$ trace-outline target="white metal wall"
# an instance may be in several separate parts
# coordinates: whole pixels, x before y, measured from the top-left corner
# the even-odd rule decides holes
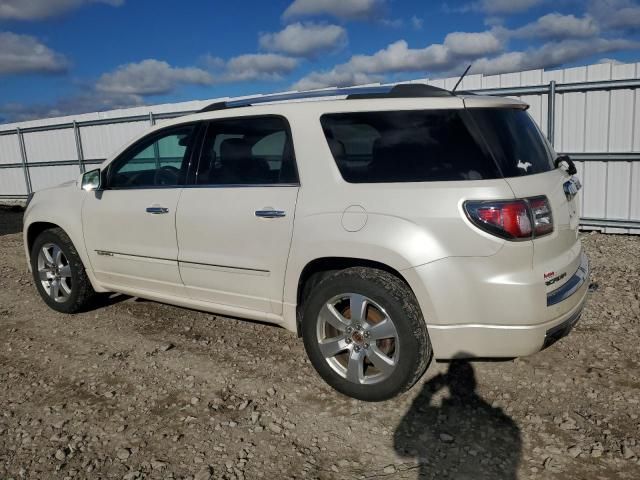
[[[580,92],[556,92],[553,139],[556,151],[576,155],[578,171],[584,187],[581,193],[581,216],[586,218],[640,221],[640,162],[636,158],[621,160],[613,154],[640,153],[640,108],[638,100],[640,93],[636,87],[630,88]],[[28,194],[27,181],[37,190],[77,177],[82,167],[78,160],[81,156],[86,163],[95,163],[107,157],[129,140],[148,129],[154,121],[148,117],[150,112],[155,116],[201,109],[204,105],[227,98],[160,105],[31,121],[0,126],[0,198]],[[463,81],[458,90],[502,89],[546,85],[553,81],[560,84],[640,78],[639,63],[615,65],[607,63],[552,71],[536,70],[489,76],[469,75]],[[530,104],[530,112],[544,133],[548,131],[548,114],[549,98],[547,92],[516,96]],[[80,122],[77,142],[75,128],[63,128],[47,131],[23,132],[24,150],[28,166],[28,181],[23,173],[20,140],[15,130],[74,122]],[[459,78],[419,79],[415,81],[451,89]],[[133,121],[82,126],[82,122],[102,122],[123,117],[137,117]],[[640,233],[640,229],[617,228],[608,226],[605,231],[616,233]],[[37,166],[43,162],[56,162],[56,165]]]

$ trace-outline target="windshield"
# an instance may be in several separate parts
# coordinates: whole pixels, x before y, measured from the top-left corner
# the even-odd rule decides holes
[[[547,172],[554,169],[552,155],[542,134],[535,123],[526,111],[517,109],[475,108],[468,110],[499,165],[504,177],[515,177]]]

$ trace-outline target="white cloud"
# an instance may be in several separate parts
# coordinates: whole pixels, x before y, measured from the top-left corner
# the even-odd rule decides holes
[[[208,85],[213,83],[213,78],[211,74],[203,69],[192,67],[184,68],[172,67],[166,62],[153,59],[147,59],[137,63],[131,63],[119,66],[115,71],[103,74],[99,79],[96,85],[97,91],[115,94],[140,95],[152,95],[168,93],[172,91],[180,84]]]
[[[503,47],[502,43],[494,33],[489,31],[483,32],[454,32],[450,33],[445,37],[444,46],[448,49],[451,54],[464,57],[472,57],[494,53],[501,51]]]
[[[480,0],[466,4],[459,8],[449,8],[449,10],[456,12],[456,11],[460,12],[477,11],[492,15],[508,14],[519,13],[541,4],[546,0]]]
[[[360,85],[383,81],[384,77],[380,75],[374,75],[358,72],[341,71],[335,68],[325,72],[313,72],[293,84],[292,89],[297,90],[310,90],[333,86],[338,87]]]
[[[88,92],[62,99],[52,104],[34,104],[28,105],[13,102],[0,105],[0,122],[15,122],[28,120],[63,116],[83,113],[116,109],[143,105],[145,103],[142,97],[134,95],[123,95],[111,94],[89,90]]]
[[[604,28],[613,29],[634,29],[640,27],[640,5],[633,1],[629,0],[590,0],[588,7],[588,11]]]
[[[423,28],[424,21],[422,18],[418,17],[415,15],[413,15],[410,20],[412,26],[415,30],[419,30]]]
[[[444,75],[461,70],[466,64],[472,63],[472,73],[496,74],[541,68],[556,67],[598,54],[627,50],[640,50],[640,42],[623,39],[608,39],[595,37],[584,39],[568,39],[546,43],[540,47],[522,51],[503,52],[503,45],[499,37],[491,31],[475,33],[455,32],[447,35],[443,44],[432,44],[423,48],[413,49],[403,40],[392,43],[385,48],[371,55],[355,55],[348,62],[336,66],[330,70],[312,72],[294,84],[294,88],[302,89],[321,88],[329,86],[344,86],[385,80],[388,75],[404,72],[419,72],[424,75],[432,73],[440,73]]]
[[[0,19],[17,20],[38,20],[59,15],[76,8],[92,3],[100,3],[115,6],[119,6],[123,4],[125,0],[0,0]]]
[[[298,60],[283,55],[268,53],[266,54],[246,54],[231,58],[226,63],[226,70],[222,77],[217,80],[223,82],[236,81],[265,80],[279,80],[284,75],[291,73],[298,66]]]
[[[482,58],[475,61],[472,67],[472,73],[496,74],[542,68],[553,68],[588,57],[592,55],[640,48],[640,42],[623,39],[613,39],[595,38],[586,40],[565,40],[557,42],[550,42],[538,48],[522,51],[508,52],[492,58]]]
[[[295,56],[310,57],[315,56],[321,52],[332,51],[345,46],[347,42],[347,32],[343,27],[336,25],[322,25],[310,23],[295,23],[289,25],[281,31],[273,33],[265,33],[260,35],[259,41],[260,47],[266,50],[280,52]]]
[[[9,32],[0,32],[0,75],[27,73],[58,73],[66,71],[68,67],[68,61],[64,56],[50,49],[34,37],[27,35],[22,35]]]
[[[597,36],[600,30],[595,20],[589,15],[579,18],[572,15],[564,15],[557,13],[551,13],[541,17],[535,21],[517,29],[510,31],[514,37],[525,38],[541,38],[552,39],[575,38],[585,38]]]
[[[391,28],[401,28],[404,26],[404,22],[402,18],[391,19],[385,18],[381,18],[379,21],[383,26]]]
[[[474,33],[454,32],[446,36],[443,44],[432,44],[422,48],[410,48],[405,40],[399,40],[371,55],[355,55],[347,62],[324,72],[313,72],[296,83],[294,88],[321,88],[325,86],[340,86],[358,83],[368,83],[380,80],[386,74],[408,72],[446,71],[464,62],[502,51],[502,43],[491,31]]]
[[[619,65],[624,64],[624,62],[622,62],[616,59],[612,58],[605,58],[607,57],[599,59],[597,63],[601,64],[610,63],[608,64]]]
[[[288,19],[294,17],[299,17],[323,15],[327,15],[342,19],[368,19],[376,17],[380,14],[385,5],[385,0],[294,0],[292,4],[287,8],[283,14],[283,18]]]

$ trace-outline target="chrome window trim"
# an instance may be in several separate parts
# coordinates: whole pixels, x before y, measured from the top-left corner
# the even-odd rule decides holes
[[[551,306],[559,303],[566,299],[572,295],[583,286],[583,284],[589,279],[589,268],[588,259],[585,253],[581,252],[581,263],[574,275],[564,284],[558,288],[548,293],[547,294],[547,306]]]
[[[166,189],[182,189],[205,188],[243,188],[258,187],[262,188],[267,187],[300,187],[301,183],[283,183],[279,184],[217,184],[185,185],[163,186],[128,187],[108,188],[101,191],[128,191],[133,190]]]
[[[262,188],[267,187],[300,187],[300,183],[269,183],[267,184],[209,184],[189,185],[185,185],[183,188],[242,188],[258,187]]]
[[[132,254],[103,250],[95,250],[96,255],[112,257],[126,257],[132,259],[137,259],[155,261],[170,262],[178,265],[183,264],[193,266],[210,267],[216,269],[229,269],[227,270],[250,272],[257,274],[270,274],[269,270],[227,265],[213,264],[176,259],[148,256],[136,254]]]

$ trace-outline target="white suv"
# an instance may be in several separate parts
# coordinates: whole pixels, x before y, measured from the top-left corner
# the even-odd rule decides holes
[[[302,95],[276,95],[210,105],[201,112],[160,125],[75,182],[35,193],[25,213],[24,241],[36,285],[46,304],[68,314],[87,308],[96,292],[117,292],[206,311],[278,324],[302,336],[309,358],[321,376],[334,388],[356,398],[373,401],[387,399],[411,387],[421,377],[432,358],[513,357],[535,353],[567,333],[581,315],[588,286],[588,266],[578,238],[575,167],[568,157],[557,157],[519,100],[453,93],[424,85],[402,85],[320,91],[311,100]]]

